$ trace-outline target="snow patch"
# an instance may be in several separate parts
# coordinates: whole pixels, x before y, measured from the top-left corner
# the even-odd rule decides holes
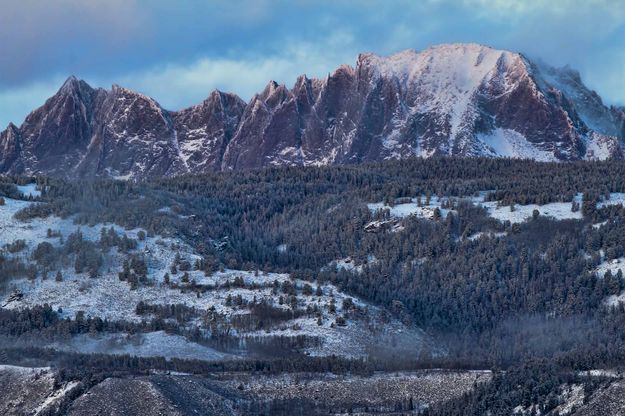
[[[490,216],[502,222],[509,221],[512,223],[522,223],[533,217],[534,210],[537,210],[541,216],[546,216],[551,217],[557,220],[576,219],[582,219],[583,217],[580,210],[572,212],[572,203],[562,203],[558,202],[541,205],[536,204],[522,205],[515,204],[513,210],[508,206],[498,206],[498,201],[481,202],[481,205],[487,209]]]
[[[507,232],[495,232],[487,231],[485,232],[478,232],[469,236],[465,239],[473,241],[483,238],[501,238],[507,236]]]
[[[432,219],[434,218],[434,213],[436,208],[440,209],[441,217],[444,219],[451,210],[442,207],[442,199],[436,196],[432,196],[428,204],[425,197],[416,198],[412,198],[410,202],[397,204],[390,206],[382,202],[376,203],[371,203],[367,204],[368,209],[374,214],[382,210],[388,209],[391,217],[402,219],[411,216],[415,216],[419,218]],[[419,202],[421,200],[421,205]]]
[[[476,137],[486,146],[488,154],[498,157],[505,157],[527,159],[533,159],[539,161],[555,161],[557,160],[553,153],[548,151],[542,150],[530,143],[522,134],[510,129],[497,128],[489,134],[480,134]]]
[[[612,275],[616,275],[620,269],[625,277],[625,257],[620,258],[614,259],[608,261],[604,261],[595,268],[595,272],[598,277],[603,277],[607,271],[610,271]]]
[[[41,196],[41,191],[36,188],[36,184],[32,183],[31,184],[23,185],[17,185],[17,187],[18,191],[22,193],[25,197],[31,197],[35,198]]]
[[[330,262],[327,267],[334,268],[337,272],[342,270],[354,272],[361,273],[366,265],[371,265],[377,263],[377,259],[373,255],[369,255],[364,263],[358,263],[350,257],[348,257]]]
[[[608,206],[621,205],[621,206],[625,205],[625,193],[610,193],[609,198],[601,201],[597,204],[597,208],[603,208]]]

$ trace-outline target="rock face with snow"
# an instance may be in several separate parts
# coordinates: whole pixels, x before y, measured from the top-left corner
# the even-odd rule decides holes
[[[72,77],[40,108],[31,113],[21,127],[11,126],[0,135],[0,172],[31,173],[86,177],[103,176],[141,179],[149,177],[234,169],[245,169],[276,165],[322,165],[441,155],[516,157],[544,160],[578,160],[622,157],[625,134],[625,109],[606,106],[595,92],[584,86],[578,73],[568,68],[557,69],[531,62],[521,54],[498,50],[475,44],[453,44],[432,47],[421,52],[407,50],[388,57],[361,53],[354,67],[343,65],[324,79],[299,78],[291,89],[272,81],[246,104],[235,95],[215,91],[202,104],[176,112],[166,111],[153,99],[117,86],[111,90],[95,89]]]
[[[237,95],[215,91],[204,102],[199,105],[172,114],[178,142],[179,153],[187,171],[196,172],[214,171],[220,169],[222,158],[227,146],[234,135],[246,105]]]
[[[239,98],[231,95],[215,92],[202,104],[177,113],[164,110],[151,98],[115,85],[109,91],[93,88],[71,76],[58,92],[40,108],[31,113],[19,129],[12,125],[0,136],[0,171],[13,173],[40,172],[53,175],[87,177],[102,176],[141,178],[159,176],[170,176],[190,171],[213,170],[220,165],[222,155],[243,110],[244,105]]]

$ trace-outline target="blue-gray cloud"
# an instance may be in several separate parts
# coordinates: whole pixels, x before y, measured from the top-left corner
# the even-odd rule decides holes
[[[0,43],[0,123],[21,122],[26,113],[43,102],[67,75],[74,74],[98,86],[108,87],[113,83],[119,83],[153,96],[168,108],[176,109],[198,102],[214,88],[232,91],[248,98],[271,79],[290,84],[300,72],[322,77],[341,63],[353,63],[358,52],[366,51],[387,54],[408,48],[422,49],[433,44],[452,42],[476,42],[521,52],[558,66],[568,64],[580,70],[585,81],[599,92],[608,103],[625,104],[625,2],[609,0],[362,0],[358,1],[344,0],[191,0],[175,2],[160,0],[6,0],[0,14],[0,39],[7,40]]]

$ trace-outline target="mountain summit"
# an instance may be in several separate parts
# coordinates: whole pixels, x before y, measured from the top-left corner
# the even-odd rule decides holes
[[[282,165],[324,165],[443,155],[529,158],[539,160],[590,160],[622,157],[625,134],[625,109],[604,106],[600,97],[583,84],[578,73],[568,68],[555,68],[532,62],[520,54],[475,44],[449,44],[435,46],[422,51],[406,50],[388,57],[361,53],[354,67],[343,65],[323,79],[311,79],[301,75],[291,89],[272,81],[247,103],[232,94],[215,91],[201,104],[179,111],[167,111],[151,98],[118,86],[110,90],[96,89],[71,76],[56,94],[29,115],[19,129],[12,124],[0,134],[0,173],[40,173],[60,176],[138,178]]]

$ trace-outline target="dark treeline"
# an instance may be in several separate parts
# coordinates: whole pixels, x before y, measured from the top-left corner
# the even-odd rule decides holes
[[[67,340],[74,335],[88,333],[92,334],[113,333],[134,333],[164,330],[175,333],[180,329],[177,325],[162,319],[155,319],[138,323],[119,321],[110,321],[96,317],[90,317],[81,312],[77,313],[73,319],[61,317],[59,311],[55,311],[48,305],[42,305],[18,310],[0,309],[0,335],[7,339],[12,338],[40,342],[58,340]]]

